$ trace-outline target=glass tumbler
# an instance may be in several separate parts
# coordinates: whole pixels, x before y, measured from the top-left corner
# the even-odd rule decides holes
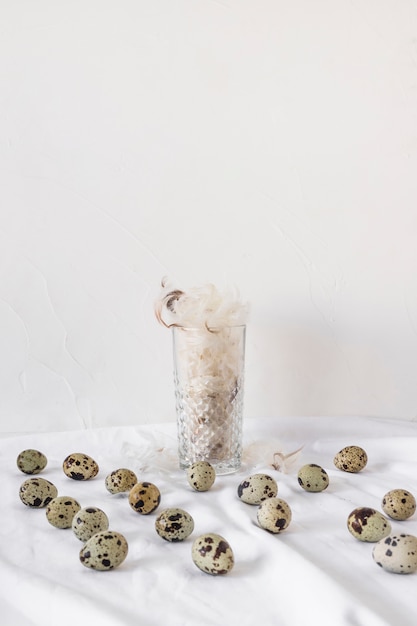
[[[238,470],[241,464],[245,349],[246,325],[215,328],[197,328],[173,327],[174,373],[178,438],[179,463],[181,468],[185,469],[198,460],[208,461],[214,468],[217,474],[227,474]]]

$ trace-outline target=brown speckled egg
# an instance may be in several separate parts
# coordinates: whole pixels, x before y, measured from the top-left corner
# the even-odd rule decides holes
[[[382,509],[387,515],[393,519],[402,521],[407,519],[413,515],[416,510],[416,499],[409,491],[401,489],[394,489],[385,494],[382,501]]]
[[[79,503],[74,498],[67,496],[61,496],[55,498],[48,503],[46,510],[46,515],[48,522],[53,526],[62,529],[70,528],[72,525],[72,521],[74,516],[81,508]]]
[[[334,465],[340,470],[351,473],[357,473],[364,469],[368,462],[367,454],[363,448],[355,445],[351,445],[344,448],[337,453],[334,458]]]
[[[37,508],[45,507],[50,501],[58,495],[57,488],[49,481],[42,478],[30,478],[25,480],[20,487],[19,494],[21,501],[26,505],[30,507]]]
[[[292,514],[291,509],[287,502],[279,498],[274,497],[266,500],[260,504],[257,514],[257,519],[259,524],[263,529],[275,534],[279,533],[286,529],[290,523],[292,518]]]
[[[76,537],[80,540],[85,542],[98,532],[106,530],[109,528],[109,521],[105,512],[96,507],[86,507],[79,510],[73,517],[71,526]]]
[[[188,482],[193,489],[200,492],[208,491],[211,488],[215,481],[216,475],[215,470],[209,462],[205,461],[197,461],[187,468],[187,478]]]
[[[231,571],[234,565],[234,554],[228,542],[220,535],[213,533],[207,533],[196,538],[192,546],[192,560],[197,567],[204,572],[213,575],[224,575]]]
[[[107,490],[112,494],[123,493],[131,490],[133,486],[137,483],[137,477],[135,473],[131,470],[126,468],[120,468],[115,470],[108,475],[105,480],[105,485]]]
[[[18,467],[20,471],[26,474],[37,474],[45,468],[47,464],[47,457],[41,452],[37,450],[33,449],[26,449],[21,452],[18,456],[16,462]]]
[[[156,510],[160,503],[161,497],[159,489],[153,484],[149,482],[141,482],[134,485],[134,486],[129,493],[129,503],[133,510],[141,514],[146,515]]]
[[[82,564],[86,567],[93,569],[102,571],[111,570],[121,565],[125,559],[128,553],[128,543],[123,535],[115,531],[105,530],[94,534],[86,543],[79,553],[79,557]]]
[[[182,541],[188,537],[193,532],[194,526],[194,521],[190,514],[179,508],[169,508],[159,514],[155,522],[155,528],[158,535],[162,538],[170,542],[177,542]]]
[[[329,484],[329,478],[327,472],[320,466],[316,464],[310,464],[302,466],[298,472],[298,483],[305,491],[312,492],[320,492],[326,489]]]
[[[417,537],[406,534],[401,534],[397,535],[391,535],[379,541],[375,546],[373,550],[373,558],[376,563],[385,570],[393,573],[402,574],[409,574],[417,571]]]
[[[276,497],[278,490],[278,486],[275,480],[270,475],[259,473],[261,474],[255,474],[250,476],[241,482],[237,489],[238,497],[244,502],[253,505],[257,505],[268,498]]]
[[[88,480],[93,478],[99,473],[99,467],[95,460],[86,454],[80,453],[72,453],[66,457],[63,463],[63,470],[66,475],[73,480],[82,481]]]
[[[387,536],[391,531],[391,524],[380,512],[372,508],[366,507],[359,507],[352,511],[348,517],[347,526],[350,533],[358,540],[366,542],[376,542]]]

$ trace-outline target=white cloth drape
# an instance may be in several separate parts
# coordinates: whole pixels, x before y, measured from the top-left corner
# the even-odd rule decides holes
[[[401,576],[384,572],[372,559],[373,544],[360,543],[349,534],[346,523],[349,513],[359,505],[381,509],[382,496],[391,489],[404,488],[417,495],[417,424],[408,421],[361,418],[306,418],[246,420],[244,431],[244,463],[239,473],[218,477],[210,492],[194,492],[177,466],[175,424],[14,436],[0,440],[1,497],[0,530],[0,609],[2,626],[69,626],[92,623],[111,626],[196,626],[217,626],[221,624],[292,626],[315,623],[343,626],[416,626],[417,616],[415,593],[417,574]],[[20,485],[27,477],[16,468],[16,456],[25,448],[38,448],[49,458],[47,467],[40,475],[57,485],[59,495],[74,496],[83,506],[100,506],[108,515],[111,529],[123,533],[129,543],[129,554],[118,570],[98,572],[83,567],[77,557],[82,544],[70,530],[57,530],[47,522],[44,509],[31,509],[23,505],[18,494]],[[278,480],[278,496],[286,500],[292,509],[292,522],[286,531],[275,536],[256,526],[256,507],[244,504],[237,497],[237,486],[246,476],[262,470]],[[162,494],[160,507],[152,515],[140,516],[130,508],[126,494],[113,496],[105,489],[104,478],[117,467],[130,467],[140,479],[155,482]],[[227,576],[213,577],[199,571],[191,560],[191,544],[198,535],[211,531],[223,535],[229,542],[235,554],[235,566]],[[194,517],[195,532],[183,543],[171,544],[158,537],[154,526],[157,513],[170,506],[182,507]],[[93,457],[101,467],[97,478],[86,482],[71,481],[62,471],[62,460],[71,452],[83,452]],[[348,474],[335,469],[332,458],[343,446],[361,445],[369,455],[368,466],[359,474]],[[322,493],[307,493],[298,486],[297,471],[304,463],[316,463],[327,469],[331,485]],[[417,535],[417,515],[404,522],[391,521],[393,531]],[[272,468],[273,461],[280,461],[281,471]]]

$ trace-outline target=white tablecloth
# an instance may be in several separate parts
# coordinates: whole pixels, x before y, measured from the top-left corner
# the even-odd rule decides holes
[[[373,544],[357,541],[347,530],[346,521],[350,512],[359,505],[381,509],[382,496],[393,488],[405,488],[417,495],[417,424],[407,421],[357,418],[246,419],[244,431],[244,463],[239,473],[218,477],[210,492],[194,492],[177,466],[175,424],[13,436],[0,441],[0,455],[2,504],[0,518],[0,619],[3,626],[69,626],[95,624],[102,626],[181,626],[237,624],[241,626],[303,626],[310,623],[337,626],[413,626],[417,623],[416,574],[400,576],[383,571],[372,559]],[[20,451],[28,447],[42,450],[48,458],[47,468],[39,475],[55,483],[60,495],[74,496],[82,506],[100,506],[108,515],[111,529],[122,533],[129,543],[129,555],[119,568],[105,573],[86,569],[77,558],[82,544],[70,529],[58,530],[47,522],[44,509],[32,509],[23,505],[18,494],[20,485],[27,477],[17,469],[16,458]],[[256,525],[257,507],[245,504],[237,498],[237,486],[247,475],[264,470],[278,480],[278,496],[288,501],[294,518],[287,530],[275,536]],[[140,479],[155,482],[162,494],[161,504],[155,513],[143,517],[130,508],[126,494],[113,496],[103,486],[106,475],[119,467],[130,467]],[[229,541],[235,556],[235,567],[227,576],[212,577],[198,570],[190,558],[193,538],[208,531],[220,533]],[[194,533],[182,543],[170,543],[160,538],[155,531],[155,516],[165,508],[174,506],[187,510],[195,520]],[[95,479],[81,483],[67,478],[62,471],[62,460],[71,452],[86,452],[98,462],[101,470]],[[368,452],[368,466],[359,474],[347,474],[334,468],[333,457],[343,446],[360,445]],[[304,492],[297,483],[297,471],[305,462],[322,465],[331,477],[328,489],[320,493]],[[405,522],[391,521],[393,531],[417,535],[417,514]],[[288,458],[279,471],[272,467],[274,451],[287,455],[302,446],[301,452]]]

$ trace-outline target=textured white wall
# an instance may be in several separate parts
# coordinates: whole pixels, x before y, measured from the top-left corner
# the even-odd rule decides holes
[[[2,431],[61,429],[174,420],[171,333],[157,324],[152,312],[161,277],[168,274],[180,288],[212,281],[221,288],[236,285],[252,307],[248,331],[245,411],[246,417],[290,415],[372,415],[417,418],[417,5],[415,0],[116,0],[1,0],[0,9],[0,427]]]

